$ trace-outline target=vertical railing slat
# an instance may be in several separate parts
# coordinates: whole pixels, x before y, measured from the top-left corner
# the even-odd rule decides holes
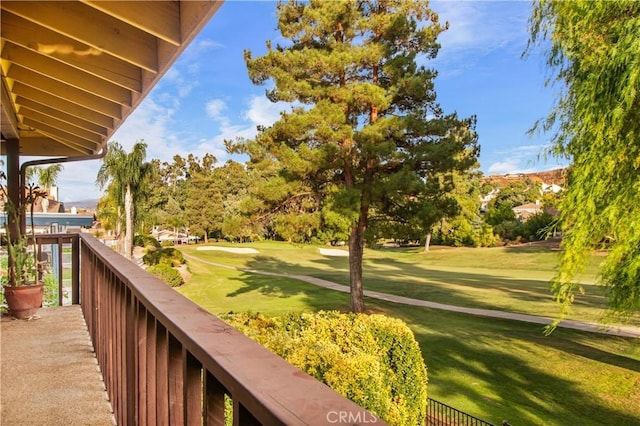
[[[59,303],[62,307],[63,303],[63,296],[64,292],[63,285],[63,275],[64,271],[63,264],[63,241],[61,237],[57,238],[58,252],[58,288],[59,290],[58,295]]]
[[[147,348],[146,359],[147,371],[146,376],[147,382],[146,386],[147,392],[147,426],[153,426],[157,423],[156,408],[156,389],[157,375],[156,356],[157,334],[155,318],[147,311]]]
[[[183,348],[179,341],[169,333],[168,338],[168,376],[169,422],[172,426],[180,426],[184,424],[184,390]]]
[[[114,383],[114,398],[117,402],[117,406],[116,410],[117,414],[117,419],[119,426],[124,420],[122,417],[122,389],[120,381],[121,376],[120,375],[121,370],[120,361],[120,344],[119,319],[120,311],[118,301],[118,286],[113,278],[110,283],[111,289],[111,305],[110,310],[112,314],[111,330],[110,331],[112,343],[112,363],[113,367],[112,372]]]
[[[138,379],[138,390],[137,394],[138,402],[138,414],[137,425],[147,425],[147,313],[142,304],[137,303],[136,327],[137,329],[137,343],[136,360]]]
[[[115,369],[116,368],[115,337],[115,325],[116,321],[115,302],[115,287],[112,282],[113,274],[107,271],[108,276],[105,290],[107,294],[106,319],[105,323],[106,333],[106,337],[108,341],[108,355],[107,372],[109,379],[109,394],[116,419],[120,425],[123,420],[119,417],[120,409],[120,404],[117,385],[117,381]]]
[[[156,336],[156,379],[156,419],[157,425],[168,425],[169,413],[168,368],[168,342],[167,331],[165,327],[158,322]]]
[[[187,426],[201,426],[203,417],[202,404],[203,381],[202,380],[202,364],[183,347],[183,362],[184,370],[183,374],[184,380],[184,391],[183,395],[184,407],[184,424]]]
[[[260,426],[261,424],[246,408],[239,400],[234,398],[233,401],[233,426]]]
[[[127,425],[134,425],[139,424],[137,420],[137,415],[138,411],[137,407],[138,381],[137,376],[138,372],[137,363],[137,340],[138,336],[137,323],[137,310],[136,301],[131,291],[127,288],[126,293],[126,318],[124,322],[126,339],[125,353],[126,367],[127,401]]]
[[[71,273],[72,295],[71,293],[72,304],[80,304],[80,296],[79,292],[80,284],[80,262],[74,262],[73,259],[80,259],[79,254],[79,250],[80,246],[79,239],[76,235],[76,238],[72,239],[72,252]]]
[[[118,391],[120,403],[119,410],[119,416],[121,420],[120,425],[126,424],[126,413],[128,412],[127,401],[127,397],[128,389],[126,381],[126,358],[125,354],[126,340],[126,326],[125,322],[126,304],[126,288],[120,285],[114,279],[115,293],[115,300],[116,304],[115,308],[116,314],[116,340],[117,344],[115,348],[116,352],[116,359],[118,386]]]
[[[205,393],[204,400],[204,417],[206,426],[225,426],[225,408],[224,404],[225,394],[225,389],[217,379],[207,370],[205,374],[204,393]]]

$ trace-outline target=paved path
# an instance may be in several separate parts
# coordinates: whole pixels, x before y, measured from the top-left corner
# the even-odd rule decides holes
[[[365,290],[364,294],[368,297],[402,304],[450,311],[485,317],[499,318],[546,325],[553,323],[553,318],[494,310],[464,307],[433,302],[373,291]],[[640,338],[640,327],[606,325],[595,323],[571,320],[563,320],[556,326],[560,327],[625,337]],[[250,273],[282,277],[295,279],[336,291],[349,293],[349,287],[344,285],[304,275],[293,275],[239,268],[205,260],[185,254],[188,258],[215,266]]]

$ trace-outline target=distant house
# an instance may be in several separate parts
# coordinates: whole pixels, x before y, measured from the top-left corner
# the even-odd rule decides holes
[[[161,230],[157,227],[154,227],[151,233],[153,237],[157,239],[161,244],[166,241],[170,241],[176,244],[188,244],[192,242],[199,242],[200,237],[194,235],[190,235],[186,233],[177,231],[165,230]]]
[[[78,214],[73,210],[69,213],[65,212],[63,203],[51,198],[37,198],[33,207],[33,226],[36,234],[49,233],[56,233],[75,232],[85,230],[93,226],[95,219],[94,214]],[[5,200],[0,200],[0,210],[4,212],[0,214],[0,234],[4,234],[6,221],[5,204]],[[31,205],[27,204],[25,210],[26,226],[30,233],[32,224],[31,217]]]
[[[544,193],[552,192],[552,193],[556,194],[563,190],[564,189],[560,186],[556,184],[547,184],[543,182],[541,185],[541,192]]]
[[[514,181],[520,181],[525,182],[529,185],[537,186],[538,191],[541,196],[550,193],[557,194],[563,190],[563,185],[565,181],[565,169],[558,169],[544,172],[520,173],[487,176],[483,178],[483,182],[489,184],[494,188],[487,194],[480,197],[481,204],[480,211],[485,213],[489,204],[500,192],[502,188],[509,185]],[[516,215],[520,218],[519,211],[525,217],[541,212],[541,208],[536,208],[534,203],[524,205],[515,207]],[[547,212],[553,214],[558,212]]]
[[[532,216],[543,212],[543,207],[539,200],[534,203],[530,203],[514,207],[513,206],[513,210],[515,214],[518,219],[524,222],[528,220]]]

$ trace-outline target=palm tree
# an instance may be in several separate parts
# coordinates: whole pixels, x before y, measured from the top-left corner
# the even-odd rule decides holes
[[[143,141],[139,141],[134,144],[130,153],[126,153],[118,142],[110,142],[108,151],[98,172],[96,182],[102,190],[108,185],[113,187],[117,205],[124,207],[125,217],[125,225],[124,252],[125,257],[131,259],[133,252],[133,235],[135,211],[135,198],[140,194],[140,190],[145,177],[153,172],[151,163],[145,161],[147,144]]]
[[[114,231],[118,246],[117,248],[119,252],[123,252],[122,241],[122,206],[117,203],[117,199],[121,198],[120,194],[117,197],[114,193],[115,187],[114,185],[109,185],[106,192],[98,201],[96,212],[96,217],[101,223],[103,228],[108,231]]]
[[[63,169],[63,165],[58,163],[56,164],[52,164],[47,167],[38,169],[38,183],[43,189],[47,190],[54,186],[60,173]]]

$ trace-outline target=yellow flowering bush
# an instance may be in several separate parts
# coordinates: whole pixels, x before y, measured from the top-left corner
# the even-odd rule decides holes
[[[256,313],[231,313],[222,318],[251,338],[348,398],[393,425],[411,425],[424,424],[427,399],[427,371],[420,349],[412,332],[403,321],[382,315],[348,314],[332,311],[323,311],[316,313],[292,313],[278,317],[269,317]]]

